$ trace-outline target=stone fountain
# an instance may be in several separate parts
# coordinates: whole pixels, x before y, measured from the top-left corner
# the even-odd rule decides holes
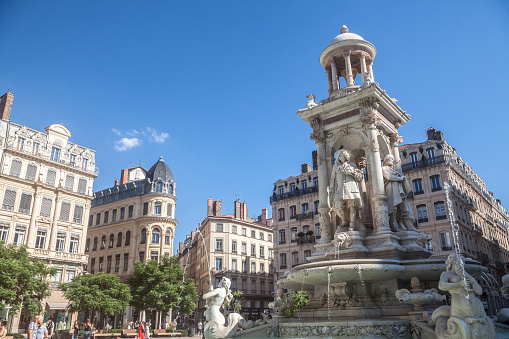
[[[399,127],[409,121],[410,117],[375,82],[372,65],[377,51],[372,44],[343,26],[339,35],[335,37],[321,55],[320,60],[328,75],[329,97],[316,104],[314,95],[309,95],[306,107],[296,113],[312,127],[311,139],[315,141],[318,154],[319,215],[321,236],[308,263],[295,267],[276,283],[281,289],[309,292],[309,303],[298,312],[298,318],[284,318],[284,306],[293,304],[280,293],[272,305],[276,315],[271,321],[264,321],[256,326],[246,325],[243,319],[231,318],[240,325],[225,324],[224,317],[218,320],[206,318],[218,334],[222,333],[229,337],[255,338],[266,337],[339,337],[362,338],[493,338],[493,324],[479,308],[479,286],[473,277],[485,270],[478,262],[465,260],[457,253],[445,263],[443,259],[429,259],[432,253],[427,247],[430,237],[415,228],[415,218],[407,200],[412,188],[402,173],[398,145],[403,141],[398,132]],[[442,305],[444,297],[438,293],[438,289],[451,292],[453,304],[449,306]],[[219,337],[206,330],[206,337]],[[346,86],[340,87],[340,77],[344,78]]]

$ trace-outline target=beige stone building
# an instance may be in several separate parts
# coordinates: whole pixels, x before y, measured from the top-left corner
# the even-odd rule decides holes
[[[209,291],[212,285],[216,287],[224,276],[231,280],[231,287],[233,291],[240,290],[244,292],[244,299],[240,313],[248,320],[259,319],[263,311],[273,299],[272,295],[274,282],[272,265],[273,249],[272,220],[267,218],[267,209],[263,209],[262,214],[255,220],[249,218],[246,202],[234,201],[234,214],[221,215],[221,200],[208,199],[207,216],[200,225],[193,237],[188,237],[185,244],[180,245],[179,256],[180,263],[184,267],[194,260],[187,257],[188,252],[191,256],[193,252],[189,250],[188,246],[196,246],[196,258],[194,267],[197,291],[200,296]],[[194,317],[204,322],[205,301],[200,299]],[[203,236],[203,240],[197,237],[201,237],[200,232]]]
[[[120,182],[115,181],[114,186],[94,193],[94,198],[88,222],[88,231],[85,250],[89,257],[87,271],[92,274],[99,272],[114,274],[125,280],[131,273],[135,261],[159,260],[163,255],[172,256],[174,232],[178,222],[175,218],[176,195],[174,178],[172,173],[162,157],[147,171],[140,166],[122,170]],[[129,308],[124,317],[116,317],[115,324],[120,320],[124,323],[132,319],[136,320],[139,316],[138,312]],[[154,325],[157,316],[148,311],[143,317],[147,319],[152,318]]]
[[[442,133],[430,127],[427,131],[427,140],[421,143],[409,144],[400,146],[401,169],[413,187],[413,199],[409,200],[413,210],[419,229],[432,236],[434,256],[448,255],[454,251],[454,244],[449,211],[444,186],[445,181],[450,185],[450,198],[455,219],[459,227],[458,239],[461,251],[464,255],[480,262],[489,269],[490,275],[477,279],[483,287],[482,299],[489,314],[495,314],[506,301],[498,294],[498,288],[494,288],[506,272],[506,265],[509,261],[509,244],[508,239],[509,215],[500,202],[487,188],[485,183],[457,153],[455,149],[445,140]]]
[[[27,246],[31,255],[46,260],[57,269],[57,273],[51,280],[52,295],[44,300],[45,318],[53,317],[57,330],[71,324],[72,318],[65,310],[68,303],[56,287],[58,284],[67,282],[82,271],[87,262],[87,257],[84,253],[87,230],[86,218],[89,214],[93,183],[98,173],[95,163],[95,150],[69,142],[72,133],[63,124],[54,124],[46,128],[44,132],[9,121],[13,99],[13,95],[9,92],[0,97],[0,141],[2,146],[0,165],[0,241]],[[9,322],[10,332],[24,332],[28,324],[29,314],[23,310]]]
[[[314,253],[314,245],[316,240],[320,239],[320,227],[318,215],[318,172],[316,168],[316,152],[313,152],[314,169],[308,164],[302,164],[301,169],[301,174],[284,179],[280,179],[275,182],[273,194],[270,198],[273,216],[274,255],[275,281],[281,277],[285,272],[298,265],[308,262],[308,258]]]

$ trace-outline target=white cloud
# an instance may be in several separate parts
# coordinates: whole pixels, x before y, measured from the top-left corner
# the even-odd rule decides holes
[[[118,151],[125,151],[132,148],[136,147],[142,144],[142,140],[141,140],[137,138],[120,138],[122,139],[116,141],[115,144],[115,149]]]
[[[114,128],[112,128],[113,133],[117,134],[115,135],[121,136],[121,132],[118,130]]]
[[[169,136],[169,134],[165,132],[161,132],[159,133],[154,129],[150,127],[147,127],[147,130],[150,134],[150,141],[157,143],[164,143],[165,141]]]
[[[126,135],[131,136],[135,136],[139,134],[140,132],[136,130],[133,129],[132,131],[128,131],[127,130]]]

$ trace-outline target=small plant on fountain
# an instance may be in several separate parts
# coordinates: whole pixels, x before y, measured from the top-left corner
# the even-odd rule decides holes
[[[294,317],[294,313],[298,311],[300,311],[308,304],[309,300],[309,292],[307,291],[292,291],[288,294],[290,298],[290,294],[293,294],[293,307],[289,308],[284,311],[285,315],[292,317]]]

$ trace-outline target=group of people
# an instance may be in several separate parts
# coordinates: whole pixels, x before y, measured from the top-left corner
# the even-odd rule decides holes
[[[43,323],[43,319],[37,315],[35,315],[33,320],[28,327],[28,339],[43,339],[50,338],[53,334],[53,330],[54,328],[52,319],[50,318],[45,326]]]

